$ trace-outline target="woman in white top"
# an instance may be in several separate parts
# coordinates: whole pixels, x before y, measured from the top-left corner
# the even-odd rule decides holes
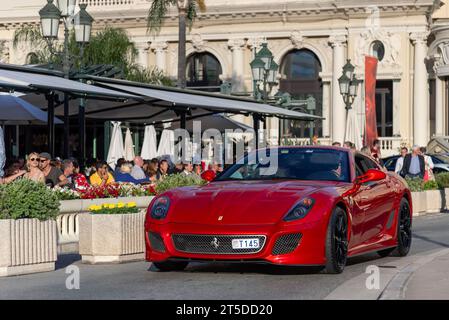
[[[426,149],[425,147],[421,147],[420,150],[425,162],[425,166],[424,181],[434,181],[435,179],[433,172],[434,164],[431,157],[425,154],[426,153]]]

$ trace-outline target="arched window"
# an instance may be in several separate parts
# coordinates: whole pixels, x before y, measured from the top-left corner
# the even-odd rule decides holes
[[[385,55],[385,49],[384,45],[381,41],[377,40],[373,42],[371,46],[371,54],[375,57],[380,61],[382,61]]]
[[[187,66],[186,70],[187,74],[187,87],[204,87],[200,89],[207,91],[220,91],[221,81],[219,77],[222,73],[222,68],[217,58],[213,55],[209,53],[196,53],[189,56],[187,60]]]
[[[280,91],[289,93],[294,101],[290,108],[300,112],[311,113],[322,116],[322,82],[319,75],[322,70],[321,64],[317,56],[311,51],[307,49],[292,50],[284,57],[281,63],[281,69]],[[286,138],[302,138],[314,135],[322,136],[322,121],[316,121],[311,127],[310,122],[285,120],[282,125],[282,136]],[[307,104],[307,99],[314,98],[315,103]]]

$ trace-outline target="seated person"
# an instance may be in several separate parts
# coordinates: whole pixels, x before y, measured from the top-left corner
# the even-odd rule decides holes
[[[90,183],[94,186],[102,186],[110,184],[114,182],[115,182],[114,178],[110,172],[109,172],[107,163],[104,161],[98,161],[96,164],[96,172],[90,176]]]
[[[124,162],[120,167],[115,176],[115,180],[118,182],[138,184],[150,182],[148,178],[142,179],[136,179],[131,175],[132,167],[130,163],[128,162]]]

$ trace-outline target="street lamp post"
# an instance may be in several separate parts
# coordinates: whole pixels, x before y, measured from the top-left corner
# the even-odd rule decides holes
[[[254,60],[250,63],[254,84],[254,98],[257,100],[263,99],[264,103],[268,103],[269,95],[273,87],[273,86],[277,84],[277,75],[279,67],[275,61],[272,52],[267,48],[267,43],[263,43],[260,51],[255,54]],[[259,143],[259,135],[258,131],[259,127],[259,121],[263,118],[259,115],[254,114],[253,117],[256,141],[256,149]],[[260,92],[260,85],[262,85],[262,92]]]
[[[342,96],[345,104],[346,114],[346,121],[348,121],[348,114],[350,109],[351,109],[357,95],[360,82],[356,77],[354,73],[355,67],[351,63],[350,59],[348,59],[346,64],[343,67],[343,75],[337,80],[339,81],[340,93]],[[346,135],[348,135],[345,128],[345,140],[347,139]]]
[[[75,17],[75,38],[76,42],[80,45],[80,74],[84,74],[84,62],[83,57],[84,51],[84,47],[90,40],[92,25],[94,20],[89,14],[86,10],[87,4],[80,4],[80,10]],[[84,160],[86,159],[85,126],[85,98],[80,98],[78,114],[79,118],[79,148],[80,166],[84,168]],[[83,82],[82,77],[79,82]]]
[[[352,108],[352,105],[357,95],[358,89],[360,82],[356,77],[354,73],[355,67],[351,63],[350,59],[348,59],[347,62],[343,68],[343,75],[337,80],[339,81],[340,93],[342,95],[345,105],[347,111]]]
[[[75,15],[76,0],[56,0],[56,6],[52,0],[47,0],[47,4],[39,12],[43,36],[47,41],[49,49],[52,55],[61,54],[54,51],[53,43],[58,37],[59,25],[62,17],[64,25],[64,48],[62,53],[63,69],[64,76],[67,80],[70,75],[70,62],[71,58],[69,52],[69,30],[72,22],[75,28],[75,34],[76,42],[81,45],[81,59],[82,61],[83,45],[88,42],[89,43],[93,19],[86,11],[87,4],[80,4],[80,11]],[[69,138],[69,98],[67,93],[64,93],[64,156],[68,158],[69,152],[69,148],[68,144]],[[55,130],[50,127],[49,141],[50,151],[54,155],[54,135],[50,134]],[[80,102],[84,110],[84,101]],[[84,143],[80,141],[80,146]],[[84,113],[82,117],[84,122]],[[82,135],[85,135],[83,130]]]

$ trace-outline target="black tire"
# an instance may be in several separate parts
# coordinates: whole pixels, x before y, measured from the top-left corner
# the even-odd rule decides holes
[[[381,250],[377,252],[379,256],[383,258],[384,257],[386,257],[390,255],[396,248],[394,247],[395,248],[390,248],[382,250]]]
[[[158,270],[163,272],[174,271],[181,271],[185,269],[187,267],[188,263],[189,262],[179,261],[166,261],[162,262],[154,262],[152,263]]]
[[[400,257],[406,256],[409,252],[411,247],[412,239],[412,233],[411,228],[412,230],[411,212],[409,203],[406,198],[402,198],[400,205],[398,217],[398,223],[397,236],[398,244],[394,251],[393,255]]]
[[[326,241],[326,261],[325,272],[331,274],[337,274],[343,272],[347,261],[348,239],[348,225],[346,212],[337,206],[333,211],[328,225]]]

